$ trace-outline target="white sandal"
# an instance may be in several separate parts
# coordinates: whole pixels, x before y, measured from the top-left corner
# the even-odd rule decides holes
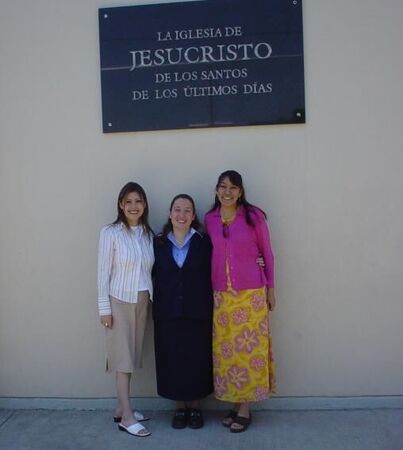
[[[148,429],[138,422],[137,423],[130,425],[127,427],[125,426],[121,423],[119,423],[118,427],[120,431],[124,431],[132,435],[139,437],[145,437],[151,435],[151,433]]]
[[[150,417],[147,417],[143,415],[140,411],[134,410],[133,409],[133,414],[135,419],[139,422],[146,421],[150,420]],[[114,415],[113,419],[115,423],[120,423],[122,418],[123,417],[115,416]]]

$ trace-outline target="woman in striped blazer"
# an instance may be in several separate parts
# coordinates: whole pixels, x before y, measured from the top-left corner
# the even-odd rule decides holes
[[[152,287],[151,272],[154,261],[153,244],[153,233],[148,223],[148,202],[143,188],[137,183],[129,182],[120,191],[117,203],[117,218],[113,223],[104,227],[100,234],[98,261],[98,306],[101,324],[105,327],[106,337],[106,370],[116,372],[117,402],[114,419],[120,430],[142,438],[151,434],[140,422],[148,419],[139,412],[132,409],[130,403],[130,379],[134,369],[142,367],[142,347],[149,303],[152,296]]]

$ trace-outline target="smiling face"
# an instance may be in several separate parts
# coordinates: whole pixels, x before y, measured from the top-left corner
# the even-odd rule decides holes
[[[183,198],[177,198],[174,202],[171,209],[170,214],[170,218],[172,223],[173,231],[188,231],[190,228],[192,223],[195,218],[195,212],[192,204],[190,200]]]
[[[119,206],[123,212],[130,226],[134,226],[139,224],[139,221],[143,214],[145,209],[145,203],[137,192],[131,192],[127,194],[119,204]]]
[[[230,208],[231,207],[236,207],[241,196],[242,192],[241,188],[235,185],[230,181],[229,177],[225,177],[219,184],[216,191],[216,194],[221,206]]]

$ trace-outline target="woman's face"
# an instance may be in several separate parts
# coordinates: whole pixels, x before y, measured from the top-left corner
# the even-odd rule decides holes
[[[132,192],[126,195],[120,204],[120,208],[121,208],[130,226],[138,225],[139,221],[143,214],[145,209],[145,203],[137,192]]]
[[[174,231],[188,231],[195,217],[195,213],[193,209],[192,203],[187,199],[181,198],[175,199],[175,201],[170,212],[170,217]]]
[[[220,182],[216,191],[216,194],[221,205],[225,207],[229,207],[236,206],[239,198],[240,198],[242,193],[239,187],[231,183],[230,179],[227,177]]]

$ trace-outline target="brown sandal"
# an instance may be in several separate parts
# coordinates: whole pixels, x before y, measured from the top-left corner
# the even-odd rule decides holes
[[[234,433],[238,433],[246,431],[249,426],[251,422],[252,418],[251,413],[248,418],[237,415],[236,416],[233,420],[233,421],[230,427],[230,432]],[[238,425],[234,428],[233,425]]]
[[[226,415],[222,421],[222,425],[227,428],[230,427],[236,417],[238,413],[238,412],[234,410],[230,410],[227,415]]]

